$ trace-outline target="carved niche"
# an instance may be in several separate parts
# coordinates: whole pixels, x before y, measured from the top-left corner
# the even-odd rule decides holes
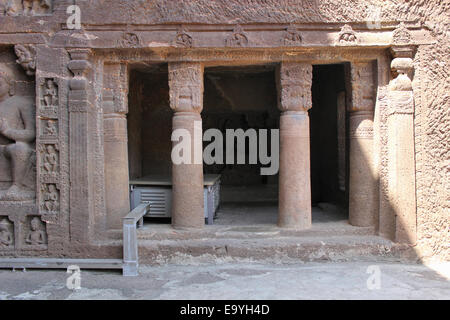
[[[28,247],[32,247],[35,249],[41,248],[45,248],[47,243],[47,236],[46,227],[45,223],[41,220],[39,216],[28,216],[24,223],[23,222],[22,230],[24,230],[24,237],[22,240],[25,248]]]
[[[0,217],[0,248],[2,249],[6,249],[10,248],[14,246],[14,227],[12,222],[6,217]]]
[[[25,15],[25,16],[42,15],[50,14],[52,10],[52,0],[0,0],[0,13],[12,16]]]

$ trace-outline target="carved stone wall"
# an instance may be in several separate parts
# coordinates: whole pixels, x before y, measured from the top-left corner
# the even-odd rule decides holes
[[[83,30],[69,30],[65,27],[67,6],[75,2],[70,0],[37,1],[0,0],[0,66],[14,69],[14,81],[19,106],[35,101],[35,138],[27,143],[33,150],[31,155],[25,154],[32,178],[21,180],[21,187],[32,192],[5,192],[13,185],[10,160],[0,156],[0,188],[3,199],[0,204],[0,255],[43,254],[44,245],[52,255],[91,256],[121,256],[118,245],[109,251],[92,244],[90,234],[95,230],[96,218],[105,207],[101,194],[103,151],[102,102],[107,102],[110,97],[103,97],[102,56],[115,63],[192,61],[213,64],[279,63],[283,61],[301,61],[327,63],[381,60],[394,41],[413,41],[418,48],[413,60],[414,72],[412,84],[414,99],[414,150],[416,162],[417,228],[417,253],[427,258],[439,257],[448,260],[449,226],[448,176],[449,90],[448,23],[448,6],[447,2],[419,1],[380,1],[376,0],[312,1],[271,0],[246,4],[238,0],[203,0],[111,1],[106,8],[104,0],[75,1],[81,6]],[[386,145],[387,99],[382,87],[377,87],[380,117],[380,142],[379,150],[381,181],[387,177],[388,158]],[[86,61],[92,62],[95,75],[74,76],[67,68],[70,53],[79,52],[90,48],[90,58],[74,55],[70,68],[76,70]],[[375,130],[356,126],[353,135],[377,139]],[[93,97],[83,98],[78,87],[83,77],[88,88],[96,87]],[[371,24],[373,9],[380,9],[380,25]],[[409,36],[400,28],[394,33],[400,20],[410,32]],[[353,96],[356,105],[363,106],[365,97]],[[389,199],[381,197],[380,203],[389,204]],[[33,231],[31,243],[27,243],[28,235]],[[380,194],[384,194],[386,185],[382,184]],[[32,222],[37,216],[43,224]],[[387,65],[376,70],[387,71]]]

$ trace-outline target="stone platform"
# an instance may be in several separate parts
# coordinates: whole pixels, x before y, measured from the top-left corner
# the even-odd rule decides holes
[[[319,204],[319,207],[313,207],[313,221],[312,228],[300,231],[276,227],[277,211],[277,204],[265,202],[239,203],[228,203],[222,204],[214,224],[205,226],[202,230],[175,230],[168,224],[147,221],[138,232],[139,254],[140,264],[184,264],[262,261],[274,263],[287,263],[333,261],[377,261],[416,260],[414,252],[410,247],[399,245],[376,235],[373,227],[354,227],[349,224],[345,213],[331,204]]]

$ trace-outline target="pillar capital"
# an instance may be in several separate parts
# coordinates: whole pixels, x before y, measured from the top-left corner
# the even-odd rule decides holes
[[[203,106],[203,90],[204,92],[203,76],[204,68],[202,64],[197,62],[173,62],[169,64],[169,77],[170,99],[170,106],[176,113],[180,112],[201,113]]]
[[[279,109],[283,112],[307,112],[312,106],[311,90],[312,82],[312,65],[308,63],[298,62],[282,62],[279,71],[279,88],[280,94]]]
[[[349,106],[349,112],[354,113],[356,112],[361,113],[359,112],[369,113],[374,111],[376,93],[374,81],[374,66],[372,61],[359,61],[351,63],[351,74],[352,96],[352,102]]]

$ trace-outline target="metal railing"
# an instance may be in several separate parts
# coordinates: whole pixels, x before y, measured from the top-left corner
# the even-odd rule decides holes
[[[123,218],[123,276],[138,276],[139,272],[138,271],[139,264],[138,263],[138,253],[137,232],[137,228],[143,227],[143,218],[148,212],[150,208],[150,204],[144,203],[139,205]]]

